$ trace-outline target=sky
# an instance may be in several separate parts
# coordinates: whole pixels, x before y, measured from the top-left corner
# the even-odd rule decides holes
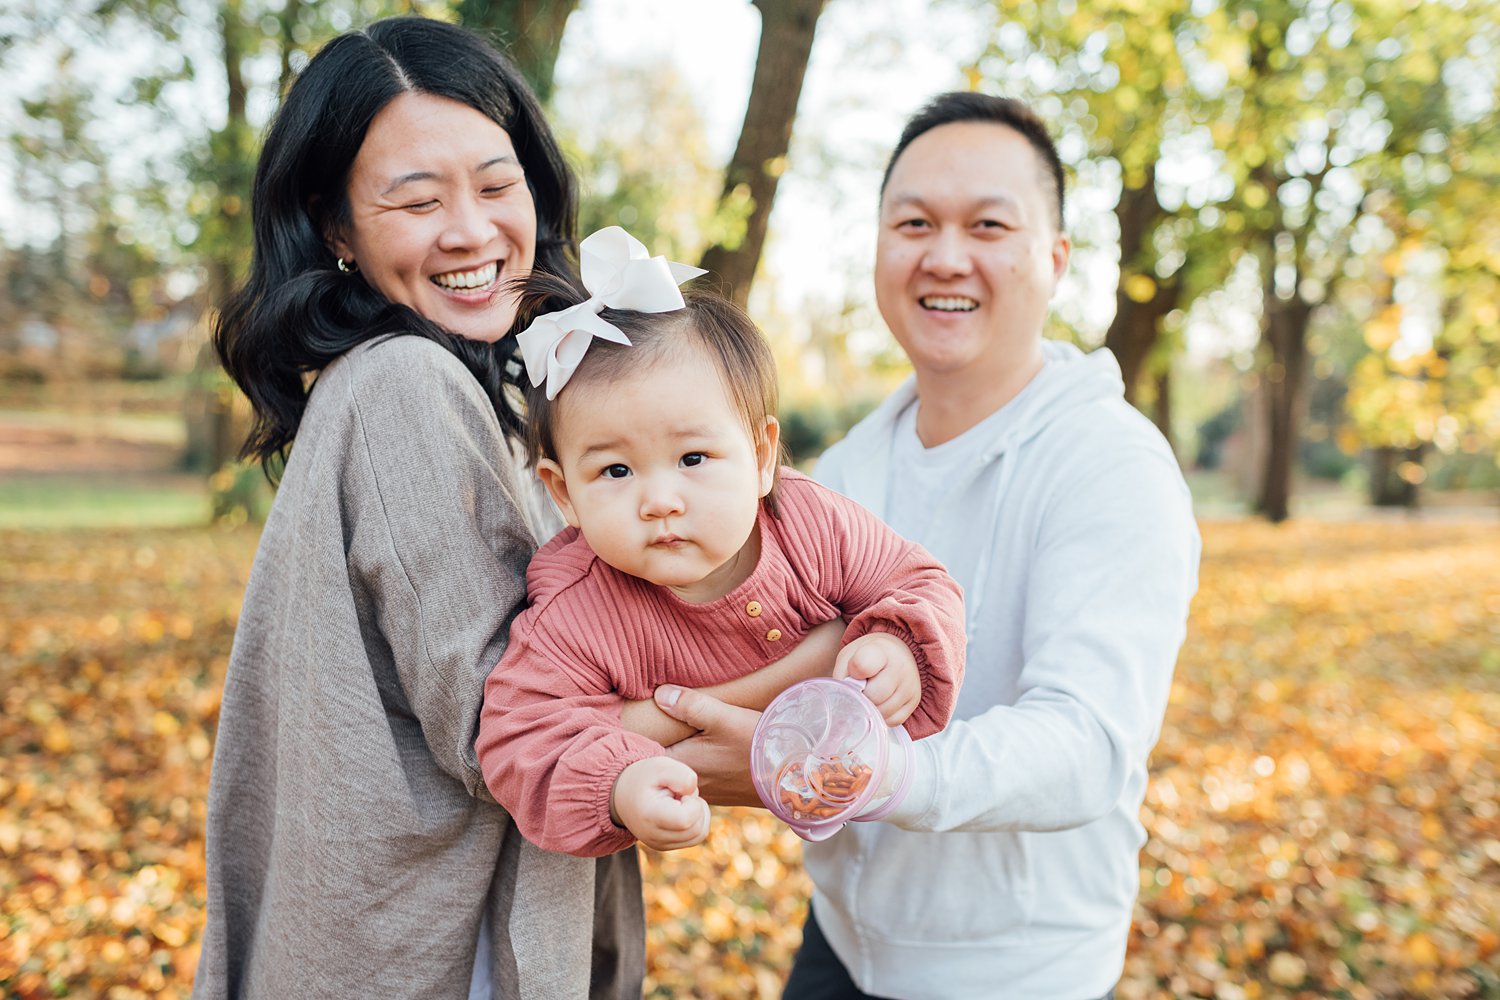
[[[792,326],[852,311],[856,323],[882,338],[869,284],[880,173],[905,119],[936,92],[965,87],[964,68],[975,60],[993,31],[993,7],[973,0],[828,0],[819,25],[799,108],[788,170],[779,188],[762,274],[751,307],[774,312]],[[742,121],[754,67],[761,18],[749,0],[584,0],[568,25],[556,70],[556,88],[593,114],[609,114],[609,96],[580,101],[580,92],[606,63],[644,72],[667,67],[679,78],[702,118],[712,161],[728,162]],[[214,40],[210,34],[183,40],[181,53],[165,52],[117,29],[107,38],[96,23],[71,24],[64,17],[57,30],[85,31],[107,46],[110,58],[89,60],[74,71],[97,81],[100,94],[123,92],[136,69],[159,68],[201,51],[199,67],[214,67]],[[1113,310],[1114,260],[1075,254],[1073,272],[1058,297],[1076,312],[1068,318],[1101,334]],[[223,82],[210,71],[168,89],[161,95],[179,121],[198,128],[217,124],[223,103]],[[125,114],[105,116],[96,126],[98,143],[114,152],[111,170],[128,171],[158,155],[164,146]],[[18,113],[18,89],[46,71],[57,39],[37,39],[20,63],[32,68],[0,83],[0,116]],[[14,243],[16,231],[52,225],[46,209],[16,203],[9,183],[0,184],[0,227]],[[1107,218],[1113,203],[1097,191],[1071,191],[1070,218]],[[262,119],[272,111],[267,99],[249,109]],[[250,68],[251,79],[276,67]]]
[[[829,0],[819,23],[798,112],[788,169],[779,186],[758,296],[774,295],[778,312],[795,317],[842,310],[846,300],[866,301],[874,243],[878,186],[885,159],[905,120],[928,96],[964,86],[963,66],[979,54],[985,37],[974,5],[955,3],[932,5],[914,0]],[[703,118],[710,148],[717,163],[727,163],[739,134],[755,65],[760,15],[746,0],[586,0],[568,26],[557,68],[558,91],[586,80],[595,59],[631,65],[669,64],[684,83]]]

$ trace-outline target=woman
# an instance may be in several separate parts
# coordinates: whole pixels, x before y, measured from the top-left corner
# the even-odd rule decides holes
[[[562,522],[541,503],[510,448],[525,426],[512,405],[515,303],[507,282],[534,266],[568,274],[574,238],[574,184],[535,100],[513,67],[474,35],[442,22],[400,17],[333,39],[293,83],[266,139],[253,190],[254,254],[249,281],[225,306],[214,336],[222,362],[257,412],[246,454],[286,466],[252,571],[226,680],[209,795],[207,834],[208,914],[194,994],[199,997],[638,997],[644,969],[639,867],[632,851],[595,861],[545,853],[522,840],[484,787],[473,747],[485,678],[502,654],[509,622],[524,599],[526,562]],[[760,705],[791,678],[828,667],[838,628],[825,636],[739,690],[741,702]],[[628,711],[632,726],[665,739],[682,728],[645,703]]]
[[[595,863],[544,853],[521,840],[483,788],[472,747],[484,680],[503,649],[507,623],[524,597],[524,568],[545,526],[531,519],[506,440],[522,426],[503,398],[514,302],[495,291],[535,263],[566,269],[575,212],[572,180],[534,98],[512,66],[475,36],[442,22],[403,17],[333,39],[297,78],[267,136],[253,186],[254,256],[249,282],[226,304],[214,336],[224,366],[253,402],[257,418],[245,451],[266,463],[291,453],[256,557],[226,680],[210,793],[207,836],[208,918],[194,994],[199,997],[469,996],[583,997],[590,992],[590,952],[597,896],[602,928],[594,996],[638,996],[643,963],[638,868],[629,853]]]

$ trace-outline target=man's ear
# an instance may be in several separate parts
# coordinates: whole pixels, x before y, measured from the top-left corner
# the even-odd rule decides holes
[[[1055,237],[1051,252],[1054,274],[1054,282],[1059,281],[1067,269],[1071,248],[1070,240],[1066,234],[1059,232]]]
[[[776,474],[781,458],[781,452],[779,434],[779,422],[776,417],[767,415],[756,440],[757,460],[759,476],[760,494],[762,498],[769,494],[775,482]]]
[[[563,471],[559,464],[550,459],[542,459],[538,462],[536,472],[569,525],[578,529],[579,523],[574,508],[570,501],[569,494]]]

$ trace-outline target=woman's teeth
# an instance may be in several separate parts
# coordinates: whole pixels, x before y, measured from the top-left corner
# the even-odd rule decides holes
[[[498,272],[498,262],[493,262],[473,271],[450,272],[432,276],[430,280],[442,287],[461,290],[486,287],[494,282]]]
[[[927,309],[941,311],[956,311],[963,312],[972,311],[978,307],[977,301],[967,297],[951,296],[926,296],[919,300],[921,305]]]

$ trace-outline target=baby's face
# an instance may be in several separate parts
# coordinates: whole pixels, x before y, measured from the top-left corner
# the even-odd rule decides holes
[[[617,381],[569,385],[555,401],[557,460],[539,462],[539,472],[571,525],[578,527],[596,553],[613,568],[670,589],[688,602],[712,601],[729,593],[752,573],[759,551],[755,529],[760,499],[770,491],[775,471],[777,428],[773,417],[752,437],[712,362],[696,352],[682,352],[680,357],[657,358],[642,371]]]

